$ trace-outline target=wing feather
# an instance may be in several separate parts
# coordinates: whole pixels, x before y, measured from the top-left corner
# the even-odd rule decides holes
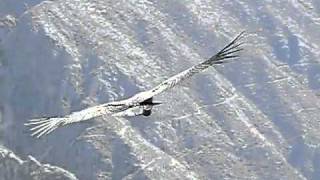
[[[186,79],[187,79],[196,74],[208,68],[208,67],[220,64],[229,62],[232,59],[240,57],[238,56],[240,55],[236,54],[244,49],[239,47],[245,43],[240,41],[245,35],[245,30],[238,35],[228,44],[221,50],[217,53],[207,60],[202,62],[202,63],[195,65],[188,69],[176,75],[171,77],[152,89],[138,94],[127,100],[133,104],[135,104],[140,103],[158,94],[171,88],[172,88]]]
[[[106,114],[110,114],[112,113],[110,104],[102,104],[96,106],[90,107],[80,111],[74,112],[70,114],[63,117],[48,117],[32,119],[25,123],[26,126],[30,126],[30,130],[32,133],[31,135],[36,137],[39,138],[44,135],[46,135],[58,128],[69,124],[76,123],[83,121],[89,120],[95,117],[98,117]]]

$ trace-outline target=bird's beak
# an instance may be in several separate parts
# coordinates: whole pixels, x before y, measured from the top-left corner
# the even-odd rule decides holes
[[[148,105],[152,105],[153,106],[162,104],[162,102],[158,102],[156,101],[154,102],[143,102],[138,105],[142,105],[140,106]]]
[[[157,102],[152,102],[152,104],[153,106],[162,104],[162,102],[158,101],[159,102],[155,101]]]

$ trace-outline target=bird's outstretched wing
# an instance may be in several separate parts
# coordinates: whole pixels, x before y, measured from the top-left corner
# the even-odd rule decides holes
[[[33,119],[29,120],[25,125],[27,126],[31,126],[30,131],[32,131],[31,135],[36,137],[39,138],[44,135],[46,135],[50,133],[56,129],[62,126],[83,121],[89,120],[95,117],[98,117],[104,115],[116,113],[125,110],[129,108],[127,106],[120,103],[105,103],[107,104],[103,104],[87,108],[80,111],[74,112],[68,115],[61,117],[45,117]]]
[[[228,62],[230,59],[238,57],[237,52],[242,50],[240,46],[244,43],[239,42],[245,34],[242,32],[232,41],[220,51],[216,54],[207,60],[188,69],[172,77],[163,82],[151,90],[139,93],[128,99],[120,101],[103,104],[87,108],[83,110],[72,113],[63,117],[48,117],[33,119],[24,125],[31,126],[32,136],[40,137],[48,134],[60,127],[70,124],[88,120],[96,117],[108,114],[117,116],[128,115],[128,113],[119,113],[128,109],[136,106],[140,106],[143,102],[164,91],[175,86],[185,79],[189,78],[195,74],[198,73],[211,66]],[[140,112],[133,115],[139,115],[143,114],[143,110]]]
[[[202,63],[195,65],[188,69],[176,75],[171,77],[152,89],[144,92],[139,93],[128,99],[127,101],[132,104],[137,104],[142,102],[154,96],[175,86],[180,83],[184,80],[189,78],[194,75],[206,69],[211,66],[212,66],[229,62],[232,59],[237,58],[239,57],[238,52],[242,51],[241,45],[245,44],[241,41],[244,36],[245,36],[246,32],[241,32],[240,34],[221,50],[217,53],[207,60],[202,62]]]

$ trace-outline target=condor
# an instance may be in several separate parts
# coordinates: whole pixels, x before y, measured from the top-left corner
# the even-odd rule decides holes
[[[179,73],[171,77],[152,89],[147,91],[141,92],[127,99],[103,104],[87,108],[80,111],[74,112],[68,115],[61,117],[45,117],[33,119],[29,120],[25,125],[27,126],[31,126],[32,136],[39,137],[46,135],[50,133],[56,129],[63,126],[88,120],[97,117],[104,115],[117,116],[137,116],[141,115],[146,116],[150,116],[152,111],[153,106],[161,104],[160,102],[153,102],[153,97],[158,94],[163,92],[175,86],[183,81],[204,70],[211,66],[229,62],[232,59],[239,57],[238,52],[242,51],[241,45],[244,45],[241,41],[245,35],[245,32],[241,32],[241,33],[221,50],[210,58]],[[130,109],[135,107],[141,107],[141,111],[134,113],[130,113]]]

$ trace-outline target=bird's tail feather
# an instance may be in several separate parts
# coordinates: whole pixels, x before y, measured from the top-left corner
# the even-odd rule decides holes
[[[32,132],[31,136],[39,138],[44,135],[47,135],[58,128],[59,127],[63,126],[68,119],[68,117],[47,117],[45,118],[32,119],[28,121],[28,122],[23,125],[32,127],[30,129],[31,133]]]

